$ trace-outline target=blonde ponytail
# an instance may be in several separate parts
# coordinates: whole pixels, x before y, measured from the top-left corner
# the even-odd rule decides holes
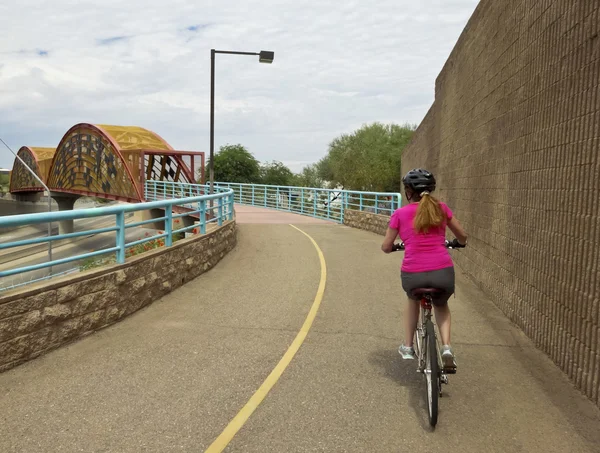
[[[421,198],[417,210],[413,225],[416,231],[422,233],[427,233],[430,228],[441,226],[446,219],[446,215],[437,199],[425,191],[420,194]]]

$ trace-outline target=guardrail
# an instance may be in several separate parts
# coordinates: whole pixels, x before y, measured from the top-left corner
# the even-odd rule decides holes
[[[345,210],[350,209],[371,212],[377,214],[391,215],[401,204],[401,193],[367,192],[287,186],[278,186],[221,182],[216,182],[215,187],[221,189],[232,189],[235,194],[235,202],[244,205],[275,209],[343,223]]]
[[[115,233],[115,245],[104,249],[71,255],[50,261],[0,271],[0,278],[49,268],[114,253],[117,263],[125,263],[127,249],[151,241],[164,239],[164,245],[168,247],[174,243],[174,235],[184,233],[197,228],[200,234],[205,234],[207,226],[212,223],[222,225],[223,221],[233,219],[234,195],[232,190],[220,188],[215,190],[216,194],[208,195],[208,186],[157,181],[147,181],[145,185],[146,198],[151,201],[142,203],[117,205],[109,207],[19,215],[0,217],[0,227],[15,227],[62,221],[87,219],[104,216],[114,216],[114,226],[103,227],[68,233],[9,242],[0,242],[0,251],[16,247],[40,244],[98,234]],[[146,237],[130,242],[126,242],[126,229],[138,227],[164,220],[164,232]],[[164,216],[126,224],[124,214],[154,209],[164,209]],[[173,220],[188,216],[198,217],[198,223],[173,229]],[[52,276],[48,275],[41,278],[35,278],[35,282]],[[217,205],[212,207],[206,205],[210,202]]]
[[[146,201],[154,201],[171,199],[186,198],[201,196],[209,194],[209,185],[194,184],[175,182],[149,180],[145,182],[145,191],[144,195]],[[215,190],[216,193],[221,193],[223,189]]]

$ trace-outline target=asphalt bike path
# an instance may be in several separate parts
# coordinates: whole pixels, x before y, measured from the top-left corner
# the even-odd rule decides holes
[[[453,343],[459,368],[444,388],[436,430],[428,428],[424,381],[413,361],[402,361],[396,350],[402,339],[401,314],[405,300],[399,280],[400,253],[385,255],[380,250],[381,236],[299,216],[246,208],[238,211],[238,245],[215,268],[116,325],[0,375],[0,451],[5,452],[366,452],[422,452],[454,450],[464,452],[598,452],[600,443],[600,411],[572,386],[564,374],[519,331],[465,276],[458,272],[456,297],[450,299],[453,317]]]

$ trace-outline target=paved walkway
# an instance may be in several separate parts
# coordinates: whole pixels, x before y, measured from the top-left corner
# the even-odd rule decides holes
[[[304,216],[285,212],[281,212],[271,209],[236,205],[235,208],[237,223],[240,224],[294,224],[298,225],[305,224],[332,224],[332,222],[330,221],[312,218],[308,216]]]
[[[293,217],[293,223],[310,235],[322,249],[327,268],[326,287],[320,308],[303,344],[270,392],[227,446],[226,452],[505,452],[600,452],[600,411],[571,386],[566,377],[468,281],[459,272],[457,296],[450,301],[453,312],[453,338],[460,370],[444,388],[438,425],[434,432],[428,428],[422,378],[415,373],[414,364],[401,361],[396,351],[401,338],[402,295],[398,275],[401,254],[385,255],[379,251],[380,236],[313,219]],[[115,326],[0,375],[0,452],[204,452],[267,379],[298,334],[313,304],[321,276],[320,260],[310,240],[277,215],[270,225],[258,212],[239,210],[239,246],[214,269]]]

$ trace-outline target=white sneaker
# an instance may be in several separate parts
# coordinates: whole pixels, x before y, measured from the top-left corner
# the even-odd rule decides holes
[[[442,353],[441,355],[444,369],[456,369],[457,365],[455,361],[454,355],[449,345],[443,345],[442,348]]]
[[[413,347],[408,347],[403,344],[402,343],[398,349],[399,354],[403,357],[402,358],[406,360],[415,359],[415,352]]]

